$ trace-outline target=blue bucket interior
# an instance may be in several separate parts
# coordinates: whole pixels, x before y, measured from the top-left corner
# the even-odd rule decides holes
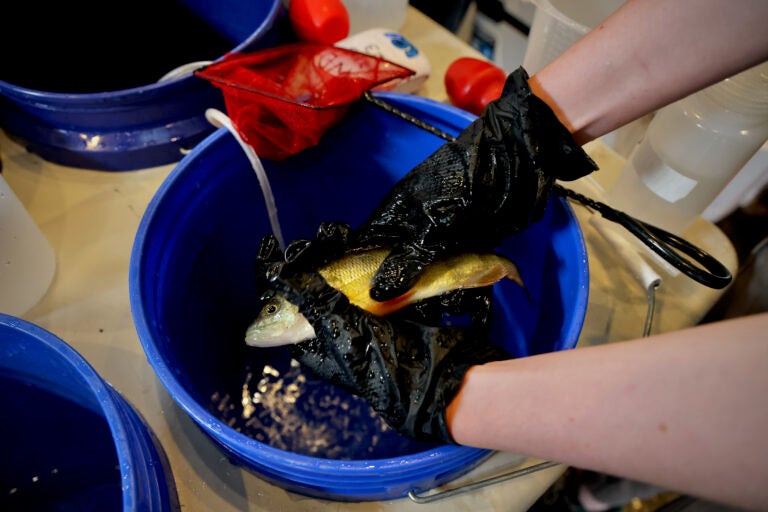
[[[0,465],[0,510],[49,510],[54,511],[121,510],[130,511],[151,510],[166,511],[179,510],[178,496],[168,462],[157,440],[137,412],[69,345],[37,325],[0,313],[0,407],[5,413],[0,425],[0,438],[5,440]]]
[[[190,149],[214,131],[203,115],[207,107],[224,108],[221,92],[203,80],[188,74],[158,82],[170,70],[191,62],[216,60],[229,51],[247,51],[276,45],[285,35],[285,18],[281,0],[225,0],[214,2],[199,0],[138,0],[121,6],[118,17],[95,0],[72,3],[56,3],[45,6],[45,16],[40,16],[38,3],[12,2],[4,10],[3,16],[18,28],[14,31],[0,31],[0,44],[3,66],[0,72],[0,125],[10,137],[45,159],[66,166],[115,171],[139,169],[176,162]]]
[[[259,242],[270,229],[266,209],[254,171],[232,136],[223,129],[210,136],[177,165],[151,201],[139,227],[132,254],[129,281],[132,312],[148,360],[171,395],[230,457],[277,485],[306,495],[339,500],[375,500],[401,497],[412,489],[427,490],[466,473],[491,453],[470,447],[430,445],[409,440],[389,430],[364,402],[303,373],[282,348],[256,349],[245,346],[243,333],[258,311],[260,291],[255,288],[254,259]],[[342,123],[325,134],[319,145],[279,163],[263,161],[270,179],[285,240],[312,237],[321,221],[342,220],[355,226],[362,222],[395,182],[445,141],[366,102],[354,107]],[[571,348],[576,344],[586,309],[588,286],[587,256],[580,228],[566,200],[554,196],[542,221],[509,240],[497,249],[516,263],[526,285],[524,290],[512,282],[495,285],[493,339],[516,357]],[[455,135],[474,117],[451,106],[410,95],[380,92],[378,96],[424,121]],[[252,410],[242,407],[243,392],[260,397]]]

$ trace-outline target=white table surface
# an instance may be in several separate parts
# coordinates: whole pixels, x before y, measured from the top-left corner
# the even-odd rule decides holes
[[[563,465],[450,499],[426,505],[415,504],[406,498],[384,502],[340,503],[307,498],[290,493],[229,462],[170,397],[147,362],[136,333],[129,305],[128,270],[133,239],[145,208],[174,165],[124,172],[110,172],[63,167],[43,160],[8,139],[3,132],[0,136],[4,177],[55,249],[57,270],[50,289],[37,305],[21,316],[59,336],[83,355],[103,378],[109,382],[139,410],[161,442],[169,457],[182,508],[187,511],[407,511],[526,511],[564,471]],[[590,256],[590,301],[579,345],[619,341],[641,335],[646,309],[645,293],[587,221],[589,213],[581,206],[573,206],[582,225]],[[474,49],[411,7],[401,33],[429,58],[433,72],[418,94],[441,101],[448,101],[442,79],[449,64],[459,56],[480,56]],[[683,276],[665,277],[659,291],[654,332],[668,331],[695,324],[722,293],[697,284]],[[729,240],[713,225],[700,218],[685,236],[735,271],[737,258]],[[491,476],[508,466],[538,462],[515,454],[497,453],[470,473],[446,487]],[[589,150],[602,166],[601,177],[609,179],[622,162],[599,144]]]

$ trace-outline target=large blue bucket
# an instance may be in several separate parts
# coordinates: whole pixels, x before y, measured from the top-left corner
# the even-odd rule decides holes
[[[336,500],[380,500],[402,497],[410,490],[424,491],[463,475],[491,455],[486,449],[418,444],[388,430],[364,402],[303,374],[282,348],[256,349],[245,346],[243,333],[257,312],[260,291],[255,288],[254,258],[259,241],[271,228],[255,173],[230,133],[220,130],[205,140],[178,164],[154,196],[140,224],[131,258],[129,282],[131,305],[140,340],[153,369],[174,399],[233,460],[275,484],[301,494]],[[321,221],[340,220],[359,225],[397,180],[444,141],[366,102],[356,106],[340,125],[327,132],[319,145],[279,163],[263,161],[272,186],[285,239],[312,237]],[[584,242],[576,219],[565,199],[554,197],[541,221],[498,248],[517,264],[526,286],[524,291],[513,282],[496,284],[493,339],[517,356],[574,348],[585,316],[588,290],[588,266]],[[456,134],[474,117],[453,107],[427,99],[394,93],[379,93],[379,97],[448,132]]]
[[[97,511],[102,510],[145,511],[177,511],[179,507],[175,484],[165,453],[153,433],[138,412],[69,345],[49,332],[29,322],[0,313],[0,406],[5,413],[0,425],[0,438],[5,440],[0,465],[0,510],[18,510]]]
[[[4,14],[8,23],[19,23],[22,31],[31,18],[35,22],[25,33],[38,40],[33,44],[23,45],[19,31],[8,32],[8,51],[0,77],[0,126],[10,137],[48,161],[67,166],[112,171],[133,170],[177,162],[190,149],[213,131],[204,114],[206,107],[223,108],[221,93],[205,81],[187,73],[160,80],[169,69],[155,70],[157,76],[132,86],[85,92],[69,89],[71,81],[84,73],[81,65],[92,67],[92,81],[100,84],[99,74],[117,74],[113,60],[125,59],[120,75],[148,73],[149,62],[129,62],[134,54],[127,50],[121,53],[111,47],[125,39],[105,32],[101,24],[133,30],[132,41],[136,53],[161,55],[185,52],[197,56],[194,61],[215,60],[228,51],[245,51],[275,45],[279,30],[278,20],[283,8],[280,0],[226,0],[214,2],[199,0],[145,0],[120,6],[117,15],[96,2],[42,6],[21,2],[12,3]],[[175,40],[166,33],[187,22],[191,31],[209,29],[218,52],[196,40],[193,32],[184,40]],[[162,15],[168,18],[167,27],[150,25],[169,48],[143,48],[149,38],[147,22]],[[46,41],[47,32],[65,30],[67,39],[84,38],[78,31],[93,32],[93,37],[70,50],[66,39]],[[63,19],[50,12],[36,13],[34,9],[47,11],[55,8],[64,9]],[[78,16],[75,7],[90,11],[87,17]],[[100,13],[105,13],[108,19],[92,19]],[[197,44],[197,52],[185,47]],[[105,88],[111,83],[104,78]]]

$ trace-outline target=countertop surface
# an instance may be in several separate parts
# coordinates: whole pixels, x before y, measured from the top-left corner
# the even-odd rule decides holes
[[[20,316],[61,337],[85,357],[102,377],[138,409],[160,441],[169,457],[182,508],[187,511],[311,511],[315,510],[400,511],[527,510],[566,469],[559,466],[431,504],[417,504],[406,498],[384,502],[344,503],[323,501],[292,494],[229,462],[226,456],[201,432],[160,383],[146,359],[135,330],[129,302],[128,279],[129,261],[134,238],[145,208],[174,165],[124,172],[110,172],[69,168],[46,162],[0,134],[3,165],[3,176],[51,244],[56,256],[56,272],[49,290],[33,308]],[[594,229],[584,207],[574,205],[588,246],[590,275],[590,298],[579,346],[636,338],[642,334],[646,313],[646,293],[617,254]],[[442,79],[449,64],[460,56],[481,56],[477,51],[411,7],[401,33],[429,58],[432,74],[417,94],[440,101],[448,101]],[[695,324],[723,292],[703,287],[684,276],[669,276],[659,267],[662,283],[657,292],[656,313],[652,332],[670,331]],[[737,265],[734,249],[723,233],[712,224],[698,218],[684,237],[719,259],[734,273]],[[517,454],[497,453],[470,473],[446,486],[450,488],[497,474],[507,468],[539,462]],[[622,164],[621,158],[599,142],[587,149],[602,168],[598,182],[612,179]]]

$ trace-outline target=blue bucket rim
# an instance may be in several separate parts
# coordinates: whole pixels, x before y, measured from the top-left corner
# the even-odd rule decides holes
[[[197,156],[220,142],[222,138],[231,136],[226,128],[219,128],[200,143],[178,163],[162,183],[149,203],[138,227],[129,264],[129,291],[131,307],[139,338],[149,361],[159,379],[183,410],[217,443],[232,451],[231,446],[238,446],[245,451],[235,454],[254,463],[252,455],[259,454],[259,465],[269,465],[268,470],[282,469],[287,473],[300,470],[321,475],[328,470],[336,471],[335,476],[352,477],[376,470],[400,470],[438,468],[446,463],[463,458],[477,462],[492,454],[494,450],[458,445],[443,445],[414,454],[380,459],[348,460],[328,459],[299,454],[271,446],[238,432],[216,418],[192,397],[176,378],[159,351],[148,322],[140,285],[144,256],[143,246],[152,227],[153,219],[168,193],[174,189],[178,181],[184,179],[185,169],[194,164]],[[567,217],[578,227],[577,248],[583,265],[578,277],[579,285],[577,304],[582,313],[580,318],[576,318],[568,332],[568,349],[576,344],[586,312],[589,279],[586,246],[574,212],[565,198],[559,198]],[[469,124],[476,116],[457,107],[428,98],[395,92],[377,92],[373,94],[395,104],[404,103],[411,107],[428,111],[429,115],[447,114],[453,118],[464,120]]]
[[[62,166],[103,171],[130,171],[177,163],[185,153],[215,130],[203,114],[206,107],[222,108],[223,100],[220,91],[191,72],[184,62],[185,72],[160,77],[154,82],[130,88],[92,92],[57,92],[25,87],[6,81],[0,81],[0,125],[10,138],[44,160]],[[232,44],[223,55],[219,55],[214,62],[235,51],[249,51],[271,44],[279,33],[283,4],[278,0],[267,0],[246,27],[226,37]],[[179,71],[179,67],[165,72]],[[201,67],[208,61],[199,61]]]
[[[139,458],[148,455],[146,447],[132,447],[130,441],[137,438],[129,427],[137,429],[145,429],[150,439],[154,436],[149,427],[133,407],[114,387],[101,377],[91,364],[76,350],[64,340],[51,332],[29,321],[0,312],[0,325],[22,333],[56,353],[63,362],[73,367],[93,394],[110,429],[120,468],[122,499],[124,510],[133,510],[135,506],[143,502],[157,502],[157,497],[148,496],[143,500],[137,495],[141,490],[146,491],[149,487],[146,481],[141,481],[138,474],[134,469],[146,465]],[[174,494],[170,501],[175,501],[175,485],[169,468],[164,467],[167,488]]]
[[[165,88],[172,89],[188,82],[199,80],[193,74],[189,73],[168,79],[130,88],[120,89],[111,91],[84,93],[70,93],[50,92],[16,85],[10,82],[0,80],[0,93],[12,97],[31,100],[45,98],[59,102],[65,102],[73,107],[80,107],[93,103],[103,103],[110,100],[119,99],[124,101],[129,100],[140,99],[149,94]],[[273,1],[267,14],[259,25],[255,27],[249,36],[232,48],[229,52],[245,51],[260,38],[269,27],[274,24],[282,7],[282,1]],[[224,55],[218,57],[215,61],[223,59]]]

